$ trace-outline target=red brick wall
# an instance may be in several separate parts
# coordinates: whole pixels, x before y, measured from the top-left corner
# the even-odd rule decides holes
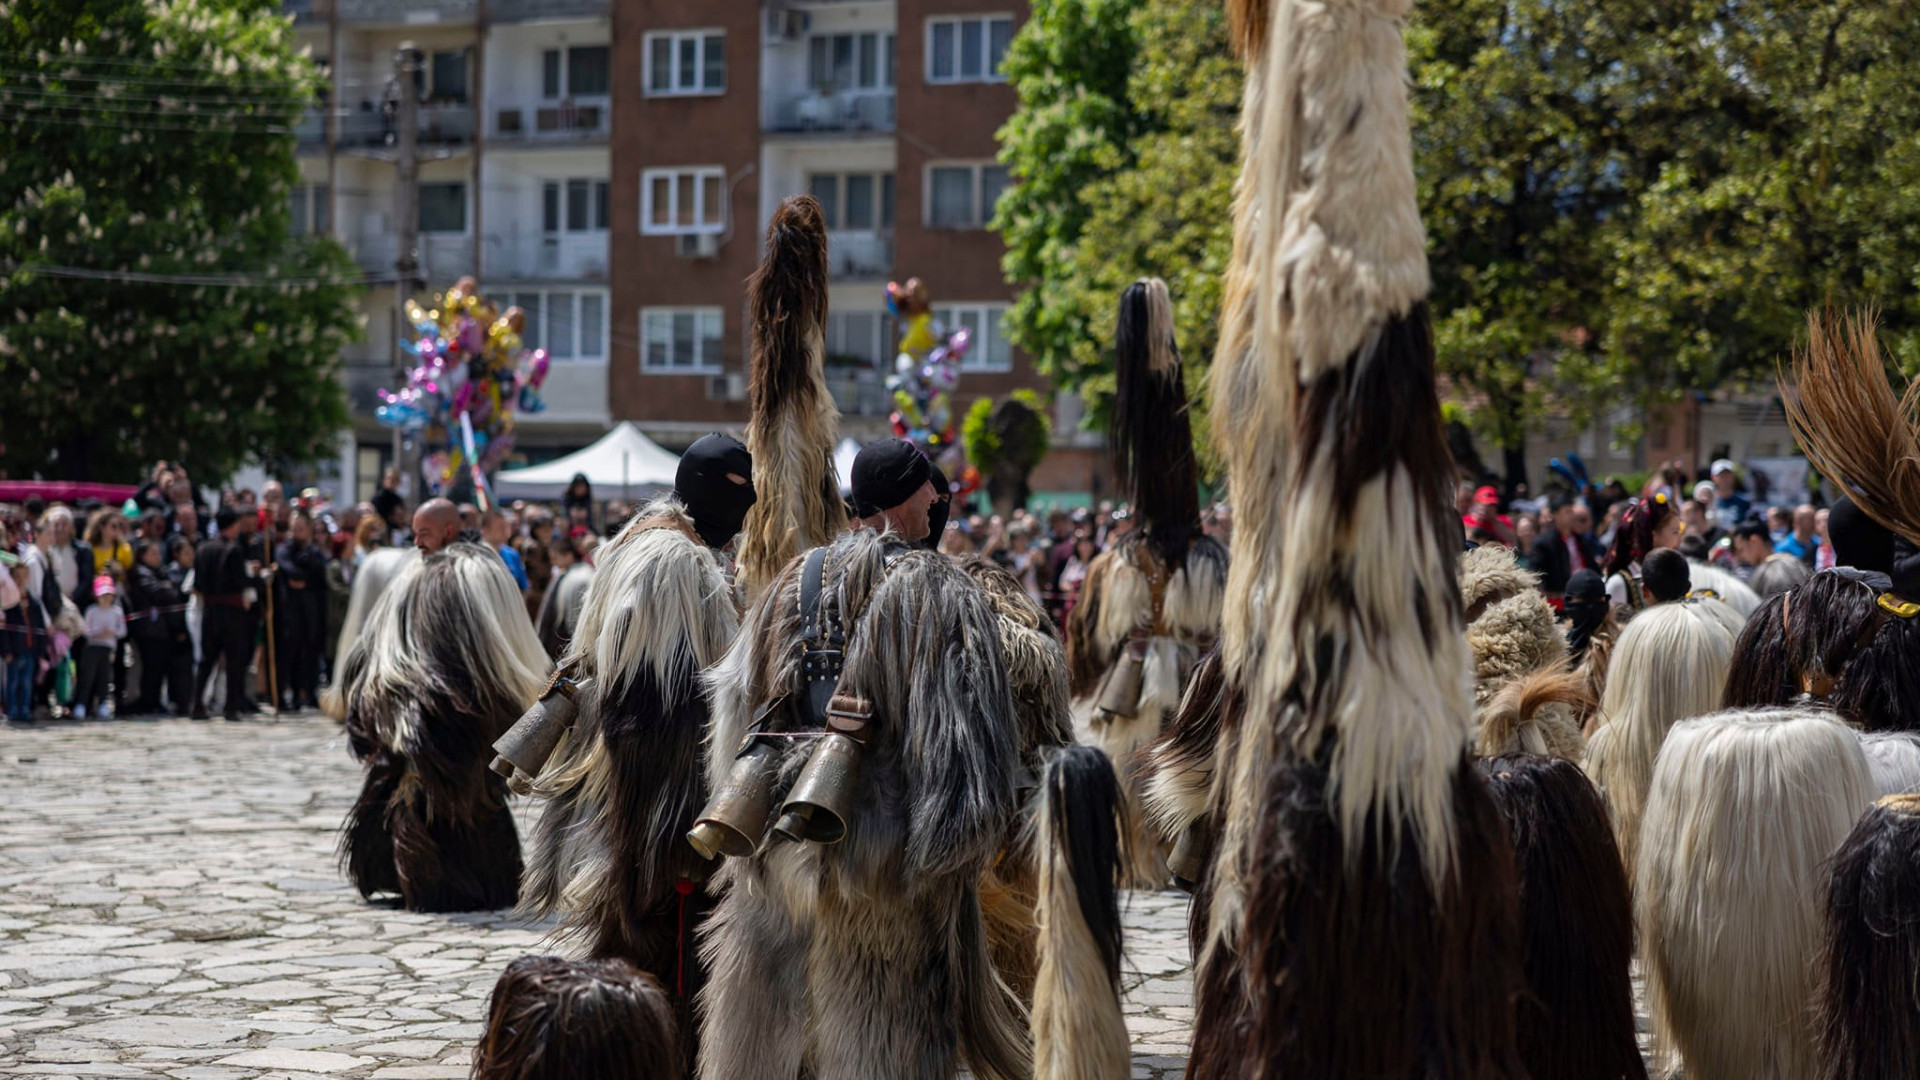
[[[641,375],[639,312],[642,306],[702,305],[722,307],[724,367],[737,373],[745,370],[744,282],[756,263],[759,243],[758,176],[748,175],[732,186],[728,212],[731,229],[714,260],[678,258],[673,238],[640,234],[641,177],[646,168],[682,165],[722,165],[730,184],[758,160],[760,77],[760,7],[753,2],[714,3],[709,0],[615,0],[611,209],[612,345],[609,385],[611,414],[616,419],[742,423],[746,405],[710,400],[707,376]],[[720,26],[726,33],[727,91],[718,96],[646,97],[643,84],[644,36],[651,31]]]

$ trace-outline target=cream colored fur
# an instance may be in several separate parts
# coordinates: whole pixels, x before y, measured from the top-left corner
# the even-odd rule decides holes
[[[1100,951],[1082,914],[1070,869],[1052,833],[1052,815],[1043,809],[1034,820],[1039,837],[1033,849],[1040,866],[1039,898],[1035,913],[1039,932],[1039,965],[1030,1024],[1033,1039],[1035,1080],[1123,1080],[1131,1075],[1130,1039],[1113,987],[1100,962]]]

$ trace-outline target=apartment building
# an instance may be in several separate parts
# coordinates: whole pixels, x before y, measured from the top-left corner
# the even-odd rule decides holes
[[[422,274],[438,289],[471,272],[491,295],[527,308],[530,341],[554,355],[545,413],[520,419],[520,444],[537,458],[586,444],[617,420],[630,420],[673,449],[711,429],[743,426],[746,416],[745,281],[758,260],[765,224],[783,197],[807,191],[819,198],[830,224],[829,377],[846,433],[865,440],[886,432],[894,329],[884,310],[884,283],[916,275],[926,280],[940,319],[974,332],[957,403],[1042,383],[1029,359],[1009,345],[1000,322],[1014,292],[1000,277],[1001,242],[984,225],[1008,175],[995,161],[995,134],[1016,103],[997,66],[1025,11],[1021,0],[290,0],[298,33],[330,76],[331,97],[301,131],[303,186],[293,197],[300,226],[333,232],[371,273],[392,275],[394,251],[393,52],[406,41],[423,52],[419,221]],[[391,283],[367,292],[368,337],[346,361],[357,439],[344,468],[365,489],[386,459],[391,438],[371,423],[375,389],[392,384],[394,327]],[[1073,402],[1064,403],[1060,445],[1037,479],[1040,490],[1102,490],[1104,457],[1071,429]]]

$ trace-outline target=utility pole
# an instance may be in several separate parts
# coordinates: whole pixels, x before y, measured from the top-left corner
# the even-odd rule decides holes
[[[397,98],[394,129],[397,175],[395,191],[396,276],[395,280],[393,354],[395,389],[405,385],[408,366],[400,343],[409,326],[405,308],[415,289],[420,268],[418,192],[419,176],[418,147],[418,78],[420,55],[411,40],[400,44],[393,59]],[[403,492],[421,490],[418,468],[404,448],[404,431],[395,427],[393,437],[393,462],[401,471]]]

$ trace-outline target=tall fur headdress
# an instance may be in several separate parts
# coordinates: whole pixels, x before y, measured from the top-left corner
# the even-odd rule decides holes
[[[1896,396],[1885,372],[1885,361],[1875,334],[1876,314],[1870,309],[1845,315],[1816,309],[1807,313],[1808,342],[1793,357],[1790,383],[1783,374],[1780,388],[1790,426],[1810,462],[1824,476],[1850,486],[1853,501],[1875,522],[1920,547],[1920,381],[1910,385],[1903,399]]]
[[[828,295],[827,234],[820,206],[810,195],[799,195],[783,200],[768,226],[762,259],[748,283],[752,333],[749,379],[749,419],[746,442],[753,459],[757,500],[747,516],[738,544],[740,578],[749,598],[756,597],[794,555],[829,542],[847,526],[832,455],[839,417],[824,378],[824,334]]]
[[[1109,439],[1120,484],[1157,549],[1176,567],[1184,562],[1188,541],[1199,525],[1198,477],[1181,359],[1174,331],[1172,303],[1164,280],[1144,277],[1130,285],[1121,296],[1115,336],[1116,390]]]

